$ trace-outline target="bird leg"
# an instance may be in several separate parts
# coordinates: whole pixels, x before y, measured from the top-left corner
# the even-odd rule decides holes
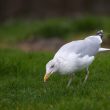
[[[69,87],[73,79],[73,77],[74,76],[70,75],[70,78],[67,85],[67,89]]]
[[[86,76],[84,82],[85,84],[87,80],[89,75],[89,70],[87,66],[86,71]]]

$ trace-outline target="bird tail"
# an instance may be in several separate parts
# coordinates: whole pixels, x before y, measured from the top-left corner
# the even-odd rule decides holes
[[[110,49],[106,48],[99,48],[99,51],[98,52],[110,51]]]
[[[101,31],[97,31],[96,35],[99,35],[101,38],[102,39],[104,34],[103,30],[99,30]]]

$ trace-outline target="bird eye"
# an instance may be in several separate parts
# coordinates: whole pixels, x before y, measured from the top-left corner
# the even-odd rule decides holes
[[[55,66],[53,65],[50,67],[53,68]]]

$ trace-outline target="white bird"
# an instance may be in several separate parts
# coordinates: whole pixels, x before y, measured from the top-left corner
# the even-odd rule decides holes
[[[62,46],[55,55],[53,59],[49,61],[46,65],[46,73],[44,77],[44,81],[45,83],[50,76],[51,75],[56,72],[57,72],[63,75],[67,74],[70,75],[70,79],[67,85],[67,87],[69,86],[72,81],[72,77],[74,76],[75,72],[79,71],[85,68],[86,70],[86,76],[84,81],[85,83],[87,79],[89,74],[89,69],[88,69],[90,64],[93,62],[95,55],[99,52],[110,50],[110,49],[102,48],[100,48],[102,41],[103,34],[103,30],[101,30],[97,32],[96,35],[90,36],[82,40],[73,41]]]

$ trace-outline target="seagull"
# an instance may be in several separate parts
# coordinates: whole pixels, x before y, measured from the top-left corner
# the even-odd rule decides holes
[[[97,32],[96,35],[89,36],[82,40],[73,41],[64,45],[59,49],[55,55],[52,60],[49,61],[46,65],[46,73],[44,77],[44,82],[46,82],[51,75],[57,72],[61,74],[62,75],[66,75],[66,74],[70,76],[70,78],[68,82],[67,87],[69,87],[72,81],[73,77],[77,71],[81,71],[82,69],[86,69],[86,75],[84,80],[84,84],[87,80],[89,75],[89,67],[94,60],[95,56],[98,52],[101,52],[110,50],[110,49],[105,48],[101,48],[101,46],[103,35],[103,30],[101,30]]]

